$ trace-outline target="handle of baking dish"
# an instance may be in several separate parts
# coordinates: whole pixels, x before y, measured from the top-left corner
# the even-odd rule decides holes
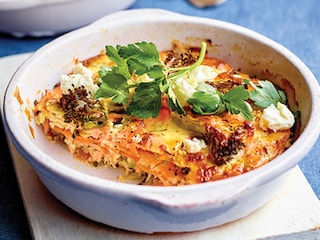
[[[197,185],[178,187],[174,190],[170,190],[170,187],[164,187],[164,190],[160,189],[153,192],[141,192],[132,199],[139,205],[142,205],[163,212],[170,212],[176,214],[188,214],[192,212],[206,211],[209,209],[223,208],[227,210],[235,205],[241,198],[245,196],[248,191],[252,191],[252,184],[248,183],[244,184],[239,184],[235,183],[231,186],[227,186],[223,184],[217,189],[216,187],[210,188],[210,184],[216,184],[214,183],[203,184],[203,186]]]
[[[173,188],[176,190],[170,191],[170,187],[158,192],[157,191],[139,194],[135,200],[152,208],[167,212],[173,212],[179,214],[194,212],[205,211],[209,209],[213,209],[222,208],[226,210],[243,201],[250,205],[249,201],[253,200],[253,204],[257,205],[262,204],[269,199],[280,189],[287,179],[288,175],[293,171],[295,165],[290,168],[285,170],[277,168],[275,171],[271,167],[263,169],[261,168],[244,176],[233,177],[219,181],[181,187]]]

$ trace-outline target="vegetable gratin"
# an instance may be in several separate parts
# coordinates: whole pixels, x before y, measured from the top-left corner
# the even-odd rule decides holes
[[[152,185],[184,185],[213,181],[239,175],[259,167],[275,158],[291,144],[291,130],[295,122],[294,114],[288,108],[285,93],[267,80],[261,80],[233,68],[225,62],[206,55],[206,47],[209,41],[202,42],[201,47],[194,47],[173,40],[172,49],[159,52],[153,43],[145,42],[133,43],[126,46],[108,46],[97,56],[81,61],[77,60],[71,72],[63,76],[53,89],[47,90],[41,100],[35,102],[34,112],[37,124],[42,126],[44,132],[50,141],[64,143],[74,157],[96,167],[103,165],[125,169],[119,179],[121,181]]]

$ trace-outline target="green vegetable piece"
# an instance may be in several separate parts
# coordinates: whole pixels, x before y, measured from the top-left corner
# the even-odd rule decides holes
[[[188,99],[188,103],[192,106],[193,111],[199,114],[204,115],[215,114],[220,108],[221,110],[222,103],[219,92],[214,88],[212,86],[205,83],[200,83],[197,89],[198,91],[193,94],[192,98]]]
[[[157,117],[161,108],[161,100],[163,94],[167,95],[170,109],[180,114],[187,114],[179,101],[172,88],[172,84],[178,79],[194,69],[202,63],[206,53],[206,43],[202,42],[198,60],[193,64],[189,66],[176,68],[170,68],[166,66],[161,62],[159,53],[154,43],[140,42],[123,46],[106,46],[106,54],[116,65],[99,69],[99,75],[102,81],[98,90],[95,95],[95,98],[105,97],[106,98],[112,98],[113,102],[124,105],[128,105],[126,111],[129,115],[133,115],[142,118]],[[271,82],[267,81],[258,81],[257,85],[245,78],[244,83],[253,87],[254,89],[249,91],[242,86],[238,86],[232,89],[223,95],[218,90],[206,83],[200,83],[192,97],[186,102],[192,106],[193,111],[201,115],[212,114],[219,114],[227,110],[233,114],[240,114],[246,119],[253,120],[252,106],[246,101],[249,99],[253,101],[256,106],[265,108],[273,104],[276,106],[278,102],[286,103],[286,97],[283,91],[277,90]],[[148,75],[150,81],[131,79],[134,74],[140,76],[144,74]],[[128,104],[130,97],[130,92],[133,92],[132,97],[132,101]]]
[[[167,94],[169,106],[172,111],[176,111],[180,114],[185,114],[184,110],[171,88],[172,83],[177,79],[201,64],[205,56],[206,50],[206,42],[201,42],[201,49],[198,60],[191,66],[179,68],[168,68],[161,62],[158,50],[154,43],[140,42],[123,46],[106,46],[106,55],[116,64],[110,68],[100,69],[99,75],[102,80],[100,87],[95,95],[95,98],[104,97],[108,98],[112,97],[112,101],[116,103],[125,104],[128,102],[130,95],[129,89],[135,88],[135,92],[132,96],[132,100],[127,109],[128,114],[144,118],[153,117],[157,117],[160,111],[162,94]],[[133,74],[140,75],[146,74],[151,78],[151,82],[138,82],[132,79]],[[129,85],[128,81],[130,78],[134,83]]]
[[[257,106],[262,108],[266,108],[270,106],[272,104],[274,104],[274,106],[277,106],[277,103],[280,102],[284,104],[286,101],[286,97],[283,91],[279,90],[277,90],[273,84],[270,81],[266,80],[262,81],[258,81],[258,85],[255,84],[248,80],[244,80],[246,84],[249,84],[255,89],[249,92],[250,96],[250,99],[255,102],[253,103]]]
[[[107,46],[105,47],[106,51],[106,55],[117,65],[115,66],[114,66],[110,69],[115,73],[123,75],[126,79],[127,79],[131,78],[132,74],[130,74],[129,69],[127,63],[127,61],[118,54],[118,50],[112,46]]]
[[[151,81],[153,82],[144,82],[139,85],[135,90],[135,94],[133,96],[132,102],[131,102],[126,110],[126,113],[130,115],[136,116],[142,118],[147,118],[151,117],[156,118],[158,115],[160,111],[161,107],[161,99],[162,97],[159,85],[159,83],[155,81]]]
[[[225,94],[223,97],[224,100],[232,102],[231,101],[247,100],[249,98],[249,94],[247,90],[245,89],[243,85],[241,85],[232,89],[226,93]]]
[[[126,47],[122,46],[123,47],[118,47],[118,52],[121,57],[127,61],[127,65],[130,73],[134,73],[138,75],[147,74],[151,77],[149,73],[152,69],[152,72],[157,71],[157,75],[163,75],[162,68],[159,66],[163,66],[162,65],[159,58],[159,53],[156,47],[153,43],[141,42],[140,43],[130,44]]]
[[[178,100],[173,90],[168,86],[167,91],[168,97],[169,95],[168,101],[168,105],[171,110],[176,112],[180,114],[186,115],[186,113],[185,111]],[[164,88],[162,85],[161,88]]]
[[[115,73],[106,73],[102,79],[102,83],[99,88],[95,94],[94,98],[98,98],[103,97],[108,98],[112,97],[112,101],[118,104],[125,104],[128,102],[129,96],[129,87],[127,81],[127,79],[122,75]]]
[[[197,113],[202,115],[206,115],[213,114],[219,109],[221,102],[221,100],[219,96],[217,95],[210,94],[203,92],[196,92],[192,95],[194,96],[188,100],[188,103],[192,105],[192,109]]]
[[[112,68],[111,67],[101,66],[98,72],[99,75],[101,79],[106,75],[110,73],[111,70],[112,72]]]
[[[247,90],[242,85],[234,88],[227,92],[222,98],[228,111],[233,114],[241,114],[245,119],[249,120],[253,120],[253,116],[252,109],[250,105],[246,100],[249,99],[249,94]]]
[[[163,70],[162,67],[157,65],[158,66],[153,66],[149,71],[148,69],[147,75],[151,78],[159,80],[163,80],[164,78]]]

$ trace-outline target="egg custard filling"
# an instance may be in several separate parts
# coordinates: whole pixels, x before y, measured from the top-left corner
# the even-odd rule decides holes
[[[49,141],[64,143],[74,157],[95,167],[103,165],[124,169],[119,181],[134,180],[140,184],[167,186],[195,184],[218,180],[242,174],[266,164],[285,150],[291,143],[291,130],[295,122],[294,116],[287,106],[285,93],[267,80],[260,80],[234,69],[224,61],[206,55],[206,42],[201,43],[201,47],[193,47],[174,41],[172,49],[159,52],[153,43],[142,42],[120,46],[107,46],[101,54],[85,60],[76,62],[71,72],[62,76],[54,88],[46,91],[40,101],[35,101],[34,112],[36,123],[41,126]]]

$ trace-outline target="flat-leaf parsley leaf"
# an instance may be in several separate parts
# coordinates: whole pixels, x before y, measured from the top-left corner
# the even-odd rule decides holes
[[[254,101],[254,104],[259,107],[263,108],[267,108],[268,107],[272,104],[277,107],[277,103],[280,102],[284,104],[286,102],[286,98],[285,93],[281,90],[277,90],[273,84],[270,81],[266,80],[261,80],[256,84],[246,79],[243,81],[253,87],[253,90],[249,91],[250,97],[251,100]]]
[[[221,110],[222,104],[221,94],[219,93],[217,89],[208,84],[204,83],[200,83],[197,88],[197,90],[187,102],[192,106],[193,111],[199,114],[203,115],[214,114],[218,112]]]
[[[225,94],[222,98],[225,103],[226,107],[227,110],[233,114],[240,114],[246,119],[251,120],[253,119],[253,115],[251,106],[246,100],[250,99],[249,98],[249,94],[247,90],[245,89],[243,85],[241,85],[232,89],[226,93]]]
[[[158,116],[161,106],[161,101],[162,97],[159,85],[159,83],[155,81],[151,81],[153,82],[144,82],[137,86],[135,90],[135,94],[133,95],[131,104],[128,106],[127,111],[126,109],[127,114],[135,116],[142,118],[146,118],[151,117],[155,118]]]
[[[103,97],[107,98],[112,97],[113,102],[117,103],[118,104],[125,104],[128,102],[129,96],[129,86],[127,82],[127,78],[124,76],[120,74],[116,73],[110,73],[112,72],[105,74],[105,71],[104,73],[105,75],[102,78],[103,81],[99,88],[95,94],[95,98]]]
[[[197,61],[189,66],[183,67],[171,68],[165,65],[160,59],[159,52],[154,43],[148,42],[140,42],[123,46],[106,46],[106,55],[114,62],[115,66],[101,68],[99,72],[101,80],[100,86],[94,98],[111,98],[114,103],[126,105],[126,113],[135,116],[142,118],[157,117],[160,112],[163,94],[167,96],[169,108],[173,111],[185,115],[185,111],[178,97],[173,89],[173,83],[200,65],[204,59],[206,52],[206,43],[202,41],[200,53]],[[244,78],[244,84],[233,88],[224,94],[218,91],[217,89],[206,83],[200,83],[194,90],[193,96],[186,101],[194,112],[202,115],[213,114],[219,114],[227,110],[233,114],[241,114],[245,119],[252,120],[254,116],[252,108],[248,101],[249,99],[253,101],[255,105],[262,108],[266,108],[272,104],[276,106],[278,102],[285,103],[286,97],[283,91],[277,90],[271,82],[267,81],[258,81],[256,84]],[[253,89],[249,91],[244,85],[250,85]]]
[[[206,51],[206,43],[203,41],[198,60],[193,64],[189,66],[180,68],[168,68],[160,59],[159,53],[154,43],[141,42],[139,43],[129,44],[126,46],[106,46],[106,54],[116,65],[107,70],[98,71],[104,75],[100,76],[102,80],[100,87],[96,93],[95,98],[103,97],[110,98],[117,103],[126,104],[129,99],[129,89],[133,87],[134,91],[132,96],[132,100],[129,104],[126,110],[126,114],[137,116],[142,118],[155,117],[159,114],[161,106],[161,98],[163,93],[169,97],[168,101],[170,109],[184,115],[186,113],[171,88],[172,83],[179,77],[185,74],[189,71],[200,65],[204,58]],[[141,76],[145,74],[151,79],[149,82],[140,81],[132,76]],[[116,84],[117,80],[120,83]]]

